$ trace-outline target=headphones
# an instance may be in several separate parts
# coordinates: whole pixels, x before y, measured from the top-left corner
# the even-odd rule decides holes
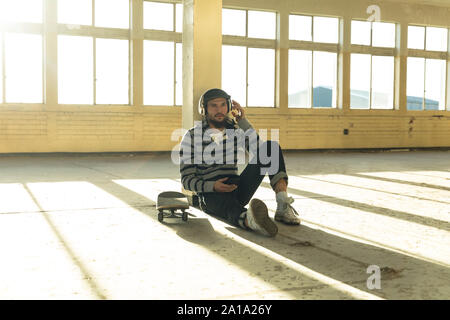
[[[225,98],[227,103],[227,112],[228,114],[231,110],[232,105],[231,96],[229,95],[224,91],[220,89],[214,88],[215,89],[210,89],[203,93],[200,98],[199,101],[198,107],[198,111],[200,115],[205,116],[207,112],[207,102],[213,99],[218,98]]]

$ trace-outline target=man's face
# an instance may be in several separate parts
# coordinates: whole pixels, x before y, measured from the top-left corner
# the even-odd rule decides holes
[[[207,114],[206,114],[208,122],[212,124],[217,128],[221,128],[225,127],[226,118],[227,110],[227,102],[225,98],[218,98],[208,101],[207,106]]]

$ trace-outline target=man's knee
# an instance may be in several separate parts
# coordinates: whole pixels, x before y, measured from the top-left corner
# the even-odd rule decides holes
[[[280,165],[280,157],[281,149],[279,143],[271,140],[267,140],[261,144],[261,147],[259,151],[259,156],[260,164],[264,166],[261,169],[261,174],[265,174],[272,175],[278,172]]]

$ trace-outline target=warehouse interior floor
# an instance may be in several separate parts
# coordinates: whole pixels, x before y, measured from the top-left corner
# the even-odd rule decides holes
[[[4,155],[0,157],[0,299],[450,299],[450,151],[347,152],[291,151],[285,153],[289,177],[289,192],[295,199],[294,205],[303,221],[301,226],[279,225],[279,234],[274,238],[268,238],[230,226],[192,207],[188,223],[178,219],[167,219],[162,223],[158,222],[155,201],[159,192],[169,190],[180,191],[178,166],[172,163],[170,153],[106,154],[68,154]],[[265,201],[273,218],[276,205],[267,176],[255,196]]]

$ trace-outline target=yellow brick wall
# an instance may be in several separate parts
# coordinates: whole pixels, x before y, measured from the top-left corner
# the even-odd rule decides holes
[[[0,153],[45,152],[109,152],[132,151],[170,151],[179,142],[170,140],[175,129],[181,129],[181,107],[168,107],[168,113],[161,112],[162,108],[157,112],[64,112],[42,111],[0,111]],[[418,113],[399,115],[394,114],[390,115],[386,111],[381,115],[368,114],[364,115],[362,111],[355,111],[356,115],[340,114],[338,109],[332,114],[323,114],[301,113],[281,114],[276,109],[268,110],[247,109],[248,118],[257,130],[266,129],[270,137],[270,129],[279,129],[280,143],[284,149],[365,148],[450,147],[450,116],[446,115]],[[344,129],[350,130],[348,135],[343,134]]]

